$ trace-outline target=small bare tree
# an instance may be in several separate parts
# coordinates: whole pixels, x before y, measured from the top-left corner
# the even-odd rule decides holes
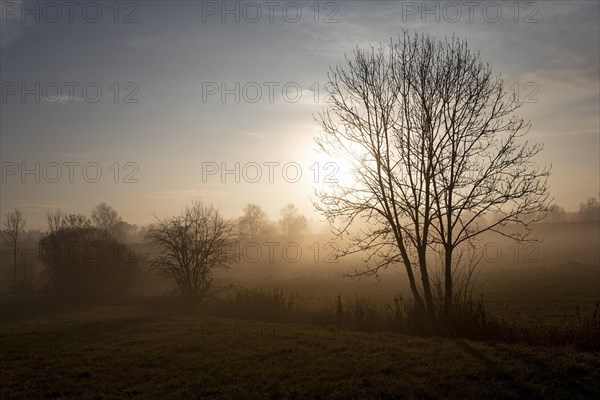
[[[248,235],[252,238],[256,237],[261,231],[267,221],[267,216],[260,206],[250,203],[249,202],[243,210],[244,214],[241,218],[239,223],[240,231],[243,234]]]
[[[168,278],[173,279],[179,292],[183,297],[187,306],[191,308],[201,301],[211,291],[215,272],[227,268],[230,260],[227,256],[226,246],[230,245],[234,237],[232,224],[224,220],[218,211],[211,206],[204,206],[202,202],[196,200],[179,215],[157,221],[148,232],[147,236],[152,243],[157,246],[158,254],[152,257],[151,262],[152,267]]]
[[[279,224],[284,236],[292,238],[298,236],[302,231],[306,229],[307,225],[307,221],[305,217],[299,214],[299,211],[296,205],[291,203],[283,207],[281,211],[281,219],[279,220]]]
[[[341,254],[367,252],[366,268],[355,273],[376,275],[393,263],[404,264],[415,304],[432,319],[451,315],[456,295],[456,270],[462,266],[468,269],[461,287],[471,286],[472,271],[470,263],[477,261],[477,257],[467,256],[476,236],[488,230],[518,240],[530,240],[528,224],[539,219],[540,211],[547,208],[547,180],[549,169],[537,167],[532,158],[542,150],[541,145],[519,140],[528,132],[529,124],[513,113],[523,104],[518,98],[508,95],[501,78],[493,76],[490,66],[482,63],[477,55],[469,50],[466,42],[453,38],[440,42],[426,35],[410,35],[406,33],[395,42],[367,50],[356,49],[345,65],[332,68],[329,77],[330,106],[316,118],[323,132],[316,140],[321,149],[331,155],[344,158],[354,165],[354,183],[344,186],[340,183],[317,193],[319,200],[314,204],[335,226],[338,234],[350,233],[350,244]],[[436,295],[432,272],[436,263],[441,270],[442,294]],[[514,223],[526,229],[502,229],[507,223]],[[356,220],[365,224],[357,233],[351,227]],[[493,222],[485,222],[486,215],[498,215]]]
[[[4,226],[4,234],[10,250],[10,252],[13,256],[13,265],[12,284],[13,288],[17,288],[17,258],[19,245],[23,234],[25,230],[26,221],[21,211],[17,209],[6,214],[3,222]]]

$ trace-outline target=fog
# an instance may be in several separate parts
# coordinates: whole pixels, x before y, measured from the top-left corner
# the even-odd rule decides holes
[[[473,247],[480,258],[476,266],[477,282],[474,297],[482,296],[491,310],[502,313],[508,307],[519,316],[519,322],[531,323],[540,319],[556,323],[565,321],[581,307],[587,311],[592,310],[600,292],[600,255],[598,251],[600,232],[598,220],[537,223],[532,225],[532,241],[518,242],[490,231],[480,236]],[[226,269],[215,272],[214,286],[220,290],[211,299],[230,298],[242,290],[259,290],[269,295],[277,291],[294,300],[295,306],[314,311],[331,311],[338,296],[344,299],[364,298],[378,306],[390,306],[398,297],[408,300],[410,296],[406,272],[400,263],[391,265],[376,276],[355,276],[363,267],[368,256],[366,252],[341,256],[341,252],[349,243],[333,234],[303,232],[293,239],[277,233],[277,223],[272,221],[264,225],[272,227],[254,238],[240,237],[222,249],[229,261]],[[108,248],[100,250],[94,245],[79,241],[69,242],[68,259],[80,257],[93,268],[98,267],[108,257],[112,263],[121,263],[121,269],[134,262],[136,273],[126,292],[119,296],[98,294],[92,297],[77,295],[67,299],[68,307],[96,303],[136,304],[154,299],[162,299],[169,304],[168,313],[182,312],[182,306],[167,300],[179,297],[173,280],[159,274],[150,267],[149,259],[158,251],[144,236],[149,228],[130,228],[123,241],[136,257]],[[24,281],[20,291],[49,295],[61,299],[61,291],[74,292],[53,286],[43,259],[39,242],[46,233],[39,231],[28,231],[18,255],[19,273]],[[11,282],[13,261],[8,244],[3,240],[2,279],[4,293],[14,292]],[[12,301],[3,302],[3,318],[20,320],[30,316],[31,308],[13,308]],[[69,284],[80,290],[84,281],[76,281]],[[123,280],[125,276],[118,276],[112,286]],[[323,230],[327,225],[319,224],[316,230]],[[506,231],[518,229],[507,225]]]

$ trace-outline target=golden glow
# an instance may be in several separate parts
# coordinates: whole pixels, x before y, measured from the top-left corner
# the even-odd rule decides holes
[[[337,155],[328,155],[330,154],[320,153],[315,153],[311,162],[311,167],[315,183],[319,185],[328,185],[344,187],[353,187],[356,183],[356,178],[354,174],[354,168],[352,163],[344,157]]]

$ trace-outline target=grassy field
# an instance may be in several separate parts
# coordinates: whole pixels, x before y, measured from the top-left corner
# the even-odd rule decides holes
[[[76,306],[43,293],[0,294],[0,399],[66,398],[79,399],[163,398],[181,399],[194,398],[334,398],[345,399],[366,398],[555,399],[600,398],[600,353],[561,346],[498,343],[440,338],[422,338],[377,330],[370,332],[336,331],[336,300],[341,296],[349,322],[341,327],[363,331],[352,322],[352,305],[360,296],[382,316],[388,315],[397,295],[408,297],[407,281],[400,268],[392,269],[378,285],[373,279],[354,280],[340,277],[351,265],[314,262],[314,252],[304,251],[304,259],[296,263],[276,260],[237,264],[225,281],[265,294],[254,304],[245,296],[231,313],[219,302],[204,310],[216,316],[179,314],[171,301],[162,297],[168,285],[147,275],[140,285],[146,289],[126,306]],[[476,298],[482,295],[490,315],[512,324],[541,330],[542,326],[576,328],[581,325],[581,318],[589,318],[600,300],[599,231],[597,224],[561,224],[542,226],[544,242],[532,250],[524,247],[517,252],[508,242],[493,242],[498,256],[482,268]],[[225,315],[256,319],[252,321],[218,318]],[[303,246],[306,251],[317,238],[311,236]],[[294,321],[287,325],[257,321]],[[279,307],[292,299],[293,307]],[[567,244],[565,237],[577,238]]]
[[[495,317],[510,323],[525,327],[537,327],[541,325],[548,327],[573,325],[578,323],[580,318],[588,318],[593,314],[596,303],[600,302],[600,266],[567,265],[563,267],[558,266],[548,267],[535,265],[506,270],[494,269],[483,270],[478,277],[478,288],[473,296],[478,301],[482,296],[487,310]],[[388,277],[379,282],[372,278],[357,279],[321,276],[316,276],[284,279],[258,279],[238,282],[244,287],[264,289],[267,293],[279,288],[289,297],[294,294],[295,304],[315,309],[334,310],[338,293],[344,301],[353,301],[357,295],[367,299],[384,310],[386,305],[393,306],[395,296],[402,295],[405,299],[409,298],[408,282],[405,276],[400,274]]]
[[[343,332],[309,326],[272,324],[189,315],[167,315],[130,308],[105,306],[78,309],[11,322],[3,321],[0,339],[2,369],[0,395],[1,399],[68,398],[78,399],[163,398],[340,398],[471,398],[475,399],[514,398],[571,399],[597,397],[600,393],[600,355],[564,348],[484,343],[438,338],[419,338],[393,334]]]

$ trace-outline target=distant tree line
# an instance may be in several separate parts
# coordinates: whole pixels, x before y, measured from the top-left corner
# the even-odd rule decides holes
[[[213,285],[215,273],[228,269],[229,260],[223,259],[223,248],[236,241],[281,235],[291,241],[308,229],[308,221],[295,204],[287,204],[280,211],[279,219],[273,222],[258,204],[249,203],[243,208],[241,217],[228,220],[210,205],[195,202],[179,214],[163,219],[157,218],[153,224],[143,227],[127,223],[111,206],[101,203],[92,210],[90,217],[80,214],[67,214],[59,211],[49,212],[46,217],[47,230],[26,230],[26,218],[23,212],[17,209],[6,214],[3,220],[1,285],[19,291],[29,291],[46,285],[65,295],[80,297],[95,297],[124,295],[130,292],[145,261],[143,256],[132,247],[130,243],[146,243],[152,246],[152,253],[147,261],[150,268],[173,282],[177,293],[185,299],[187,304],[193,305],[220,288]],[[600,204],[594,196],[581,204],[578,212],[567,212],[560,206],[551,206],[544,222],[600,220]]]
[[[29,291],[42,288],[54,288],[60,294],[71,297],[88,298],[123,295],[129,292],[134,283],[141,259],[127,242],[136,240],[136,236],[146,231],[123,221],[116,211],[104,202],[93,209],[90,218],[81,214],[67,214],[60,211],[48,212],[46,216],[47,227],[44,231],[36,230],[24,231],[26,221],[23,213],[18,209],[8,213],[5,217],[2,235],[2,267],[1,274],[3,286],[18,291]]]
[[[578,221],[596,221],[600,220],[600,203],[596,197],[591,197],[584,203],[580,203],[578,211],[568,212],[562,207],[558,205],[551,205],[544,222],[555,222]]]
[[[131,248],[121,241],[116,231],[107,230],[105,227],[93,224],[91,220],[82,214],[63,214],[58,211],[47,215],[48,230],[40,242],[40,257],[46,269],[50,283],[62,295],[79,298],[108,298],[127,294],[133,286],[140,263],[140,257]],[[116,211],[112,217],[117,220]]]
[[[260,206],[250,203],[243,209],[241,218],[227,220],[212,206],[195,201],[179,214],[164,218],[156,218],[155,222],[143,228],[125,222],[115,209],[105,203],[98,204],[88,216],[81,214],[68,214],[57,210],[46,214],[46,229],[25,231],[26,219],[23,213],[18,209],[6,214],[2,234],[2,285],[17,291],[27,291],[46,286],[67,297],[92,299],[123,296],[130,293],[144,264],[173,282],[175,290],[190,308],[218,289],[213,283],[219,270],[227,270],[229,262],[224,256],[225,247],[238,241],[281,234],[288,239],[295,238],[307,229],[307,220],[293,203],[282,208],[278,222],[270,220]],[[147,259],[132,247],[133,243],[149,244],[150,250]]]

